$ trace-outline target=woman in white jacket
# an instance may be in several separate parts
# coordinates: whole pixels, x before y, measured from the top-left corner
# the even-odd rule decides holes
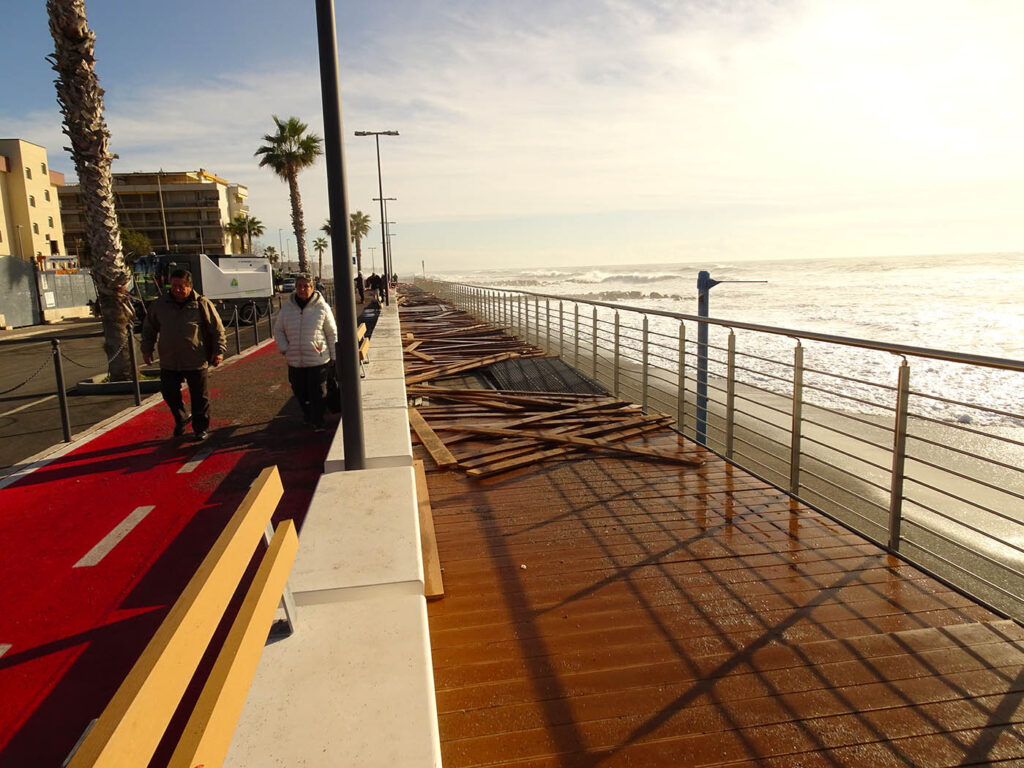
[[[274,332],[274,338],[279,350],[285,357],[288,364],[288,376],[293,392],[303,411],[304,420],[319,430],[324,428],[324,392],[329,366],[334,363],[337,329],[331,307],[320,293],[314,290],[312,276],[305,274],[296,277],[294,292],[280,310]]]

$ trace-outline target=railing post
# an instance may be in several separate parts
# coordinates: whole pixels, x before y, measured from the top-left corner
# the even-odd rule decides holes
[[[901,532],[905,455],[908,419],[910,369],[905,357],[899,369],[893,447],[893,456],[889,519],[889,548],[893,551],[899,551]]]
[[[677,426],[681,434],[685,433],[685,403],[686,399],[685,394],[686,390],[685,371],[685,346],[686,338],[684,321],[679,320],[678,348],[677,393]]]
[[[550,300],[546,298],[545,303],[545,351],[549,354],[551,354],[551,313]]]
[[[598,358],[598,311],[596,305],[592,309],[592,379],[597,382],[598,366],[597,362]]]
[[[792,398],[792,409],[790,469],[789,492],[798,495],[800,486],[801,443],[802,437],[802,401],[803,379],[803,347],[798,339],[794,351]]]
[[[558,340],[559,338],[558,352],[559,358],[564,358],[564,310],[563,301],[559,300],[558,316],[559,320],[559,331]]]
[[[579,305],[574,302],[574,358],[573,367],[578,369],[579,363]]]
[[[236,350],[236,355],[239,355],[241,351],[240,342],[240,322],[238,309],[237,305],[233,305],[233,321],[235,334]]]
[[[539,297],[534,297],[534,315],[535,327],[534,344],[540,347],[540,331],[539,322],[540,318],[539,309]]]
[[[648,410],[648,393],[649,375],[648,371],[649,363],[649,319],[645,314],[643,318],[642,337],[642,393],[641,400],[642,410],[646,413]]]
[[[71,442],[70,420],[69,416],[62,361],[61,354],[60,343],[57,338],[51,339],[52,353],[54,364],[58,398],[64,438],[64,442]]]
[[[254,300],[250,302],[251,308],[254,332],[254,345],[258,345],[260,343],[259,328],[259,322],[258,313],[255,301]]]
[[[735,399],[735,332],[730,328],[727,344],[727,367],[726,400],[725,449],[725,457],[731,459],[733,454]]]
[[[523,296],[521,294],[517,296],[517,314],[518,318],[517,323],[517,335],[525,340],[523,333]]]
[[[613,394],[619,398],[620,387],[619,389],[620,375],[619,365],[620,363],[620,319],[619,312],[616,311],[614,317],[614,351],[613,382]]]

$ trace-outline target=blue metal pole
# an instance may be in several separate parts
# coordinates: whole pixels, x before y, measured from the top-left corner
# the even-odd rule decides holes
[[[708,362],[707,356],[708,334],[708,324],[704,322],[699,322],[698,327],[696,383],[696,441],[702,445],[707,445],[707,384]],[[710,289],[718,282],[712,280],[708,271],[700,271],[698,275],[697,287],[698,291],[698,317],[709,317],[709,299]]]

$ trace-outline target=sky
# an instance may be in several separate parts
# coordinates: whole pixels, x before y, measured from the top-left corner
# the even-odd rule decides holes
[[[373,3],[336,0],[348,209],[365,211],[374,222],[363,255],[381,263],[375,140],[353,136],[355,130],[398,130],[380,142],[384,195],[398,199],[388,206],[396,271],[637,264],[784,258],[857,257],[1024,251],[1024,55],[1024,2],[1013,0],[395,0]],[[117,172],[204,169],[248,187],[251,212],[267,226],[263,242],[296,254],[286,185],[253,156],[276,116],[296,116],[323,136],[314,3],[276,0],[86,0]],[[55,98],[45,3],[1,0],[6,20],[0,62],[6,87],[0,105],[0,136],[22,138],[47,147],[51,168],[75,177]],[[322,158],[298,177],[310,242],[328,215],[326,165]]]

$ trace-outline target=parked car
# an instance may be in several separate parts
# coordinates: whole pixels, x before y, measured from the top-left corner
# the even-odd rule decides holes
[[[295,280],[289,278],[282,282],[280,286],[280,290],[282,293],[289,292],[294,292],[295,288]]]

